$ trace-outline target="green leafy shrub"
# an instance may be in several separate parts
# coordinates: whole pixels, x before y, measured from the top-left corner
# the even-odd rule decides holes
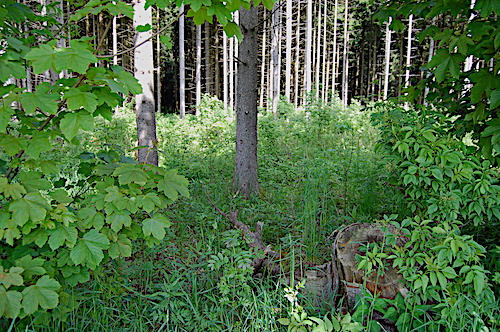
[[[485,247],[478,243],[469,232],[478,229],[487,229],[489,225],[498,223],[500,200],[497,171],[487,160],[480,159],[477,148],[468,146],[453,133],[453,120],[434,110],[406,110],[396,107],[385,107],[381,112],[374,114],[374,122],[382,130],[379,151],[387,156],[388,168],[393,172],[389,184],[400,189],[412,213],[401,222],[389,219],[409,239],[402,248],[395,246],[395,236],[388,236],[386,240],[392,254],[386,257],[398,268],[409,286],[409,293],[405,301],[392,302],[398,312],[396,325],[402,330],[420,329],[431,331],[443,329],[447,331],[498,329],[498,322],[492,314],[498,306],[492,287],[492,279],[482,262],[489,254]]]
[[[181,195],[188,196],[188,181],[175,171],[149,165],[139,165],[111,150],[95,155],[86,153],[83,162],[76,155],[73,162],[77,165],[76,184],[71,184],[59,175],[61,167],[67,160],[56,153],[63,146],[71,147],[78,144],[78,132],[94,130],[95,117],[111,118],[115,107],[123,102],[121,95],[141,93],[141,87],[132,75],[120,67],[93,67],[98,62],[93,45],[87,38],[72,39],[68,48],[57,48],[51,28],[22,31],[16,28],[26,21],[57,23],[51,16],[39,16],[26,6],[14,1],[8,0],[1,3],[0,38],[5,41],[0,59],[3,68],[10,68],[0,73],[2,102],[0,106],[0,259],[0,327],[4,326],[5,318],[14,320],[41,312],[47,312],[70,301],[63,287],[88,281],[91,272],[110,258],[131,256],[131,241],[142,237],[150,246],[162,240],[171,222],[161,213]],[[69,73],[71,77],[40,83],[31,93],[10,83],[9,78],[24,79],[29,68],[35,75],[53,70],[57,77],[63,70]],[[131,16],[131,5],[109,3],[100,10]],[[88,15],[84,7],[77,14]],[[47,38],[47,43],[35,44]]]

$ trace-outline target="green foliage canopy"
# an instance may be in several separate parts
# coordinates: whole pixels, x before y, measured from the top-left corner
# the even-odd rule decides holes
[[[61,172],[61,160],[57,155],[59,147],[78,144],[78,132],[93,130],[96,117],[112,118],[114,107],[123,103],[122,95],[141,93],[141,87],[131,73],[118,66],[96,67],[98,45],[86,37],[72,39],[68,47],[57,47],[57,27],[62,28],[50,14],[42,16],[27,6],[12,0],[0,2],[0,38],[3,42],[0,53],[0,179],[0,318],[17,318],[56,308],[67,295],[62,296],[64,287],[87,281],[91,271],[96,269],[108,259],[130,256],[132,252],[132,241],[141,237],[149,245],[158,244],[165,236],[170,222],[161,212],[181,196],[189,196],[187,180],[176,171],[150,165],[137,164],[128,158],[98,158],[92,154],[83,154],[80,161],[76,155],[80,190],[76,194],[65,181],[53,181]],[[72,22],[105,10],[112,15],[133,16],[132,7],[122,2],[105,1],[91,1],[71,15]],[[13,83],[17,79],[27,79],[27,72],[36,74],[53,73],[52,77],[62,77],[53,82],[44,82],[34,86],[31,92]],[[40,29],[29,29],[34,24]],[[60,75],[64,71],[70,75]]]
[[[483,155],[497,163],[500,152],[500,64],[499,60],[500,48],[500,2],[493,0],[462,1],[454,0],[399,0],[390,2],[374,16],[377,20],[386,21],[391,17],[395,18],[392,24],[393,29],[405,27],[399,19],[408,18],[411,14],[431,23],[416,36],[421,41],[429,37],[436,41],[437,50],[425,68],[431,75],[419,84],[408,89],[410,100],[422,94],[430,101],[442,106],[446,114],[460,116],[455,126],[458,136],[468,132],[473,132],[481,147]],[[447,24],[438,24],[440,20],[445,20]],[[466,62],[472,64],[468,69]],[[430,92],[425,95],[426,88]]]

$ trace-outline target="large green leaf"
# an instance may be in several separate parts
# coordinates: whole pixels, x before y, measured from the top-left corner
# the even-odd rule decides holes
[[[21,306],[22,294],[16,291],[12,290],[8,291],[0,284],[0,317],[14,318],[18,317],[20,312]]]
[[[25,270],[21,267],[14,266],[7,270],[0,269],[0,284],[4,286],[4,287],[8,289],[9,287],[13,285],[15,286],[19,286],[23,285],[24,281],[22,275],[21,275],[24,271]]]
[[[71,251],[70,256],[73,262],[78,265],[85,265],[92,269],[96,268],[97,265],[101,262],[104,257],[103,250],[108,249],[110,245],[108,238],[97,230],[93,229],[87,233],[81,238],[78,241],[76,245]]]
[[[165,217],[159,214],[154,214],[153,218],[149,218],[143,221],[142,225],[142,229],[145,236],[149,236],[151,235],[155,238],[159,240],[163,239],[166,234],[165,228],[171,227],[170,221]]]
[[[74,227],[68,227],[64,225],[60,224],[53,230],[52,229],[48,242],[51,249],[55,250],[65,244],[71,247],[75,245],[77,240],[78,234],[78,230]]]
[[[41,153],[45,152],[50,151],[53,147],[48,133],[36,131],[32,134],[32,138],[28,141],[28,145],[26,149],[27,154],[34,159],[38,159]]]
[[[46,216],[47,211],[50,207],[47,202],[45,198],[41,196],[41,194],[37,192],[33,192],[26,194],[23,198],[15,200],[9,205],[9,210],[13,212],[12,218],[16,223],[17,225],[22,226],[29,220],[36,222],[43,220]]]
[[[58,101],[60,97],[58,94],[52,93],[48,93],[36,91],[35,93],[25,92],[19,96],[20,101],[27,115],[35,112],[37,108],[47,113],[52,114],[56,114],[58,110]]]
[[[25,192],[27,192],[24,186],[23,186],[19,183],[9,183],[7,179],[4,177],[0,177],[0,193],[3,193],[6,198],[12,197],[14,199],[18,199],[22,198],[22,195],[27,193]]]
[[[178,199],[178,193],[185,197],[189,197],[189,192],[188,188],[189,182],[185,177],[177,174],[177,170],[173,169],[175,170],[170,170],[166,172],[163,179],[158,182],[158,189],[163,191],[168,198],[174,201]]]
[[[465,57],[461,54],[454,53],[450,53],[445,49],[439,49],[434,56],[427,66],[430,68],[436,67],[434,71],[436,78],[438,82],[442,82],[444,80],[446,73],[450,73],[452,77],[457,78],[459,77],[461,66],[461,64]]]
[[[113,259],[119,257],[130,257],[132,253],[132,245],[131,241],[127,236],[123,234],[119,234],[118,240],[115,242],[111,242],[110,247],[108,251],[111,258]]]
[[[69,109],[74,110],[78,110],[82,108],[91,113],[95,111],[98,105],[97,96],[93,93],[82,91],[77,88],[71,88],[63,95],[67,100],[67,105]]]
[[[27,144],[27,140],[26,139],[22,137],[18,137],[11,135],[3,135],[3,138],[0,139],[0,146],[4,147],[4,150],[7,155],[12,156],[13,156],[21,151],[26,149]]]
[[[141,165],[133,164],[128,164],[120,164],[120,166],[114,171],[113,175],[118,177],[119,183],[122,185],[131,183],[135,183],[143,185],[149,180],[148,174],[143,170]]]
[[[45,71],[51,68],[55,68],[56,53],[53,47],[46,44],[44,44],[37,48],[33,48],[30,52],[25,55],[25,59],[31,61],[33,65],[33,70],[35,74],[41,74]]]
[[[46,273],[46,271],[43,267],[45,260],[41,258],[38,258],[32,259],[31,255],[27,255],[15,261],[16,266],[20,267],[24,269],[23,274],[26,278],[30,278],[34,275],[42,275]]]
[[[70,140],[74,138],[77,134],[79,129],[89,131],[93,129],[94,125],[94,118],[89,112],[81,110],[74,113],[69,113],[64,116],[60,123],[60,127],[66,137]]]
[[[41,173],[36,171],[30,171],[26,172],[22,172],[19,176],[21,182],[28,192],[37,192],[40,190],[47,190],[52,188],[51,183],[47,179],[43,178]]]
[[[66,48],[57,59],[56,65],[59,71],[63,69],[69,69],[78,73],[83,74],[86,72],[90,64],[97,62],[97,58],[89,49],[89,44],[78,40],[70,40],[70,48]]]
[[[129,214],[125,212],[121,213],[113,213],[106,218],[107,223],[111,224],[111,230],[112,228],[115,232],[119,232],[123,227],[129,227],[131,224],[132,220]]]
[[[56,280],[50,278],[49,276],[45,275],[40,278],[35,285],[32,285],[24,289],[22,293],[23,297],[22,305],[24,309],[27,314],[32,314],[40,307],[46,310],[55,308],[59,302],[59,296],[57,292],[61,286]]]

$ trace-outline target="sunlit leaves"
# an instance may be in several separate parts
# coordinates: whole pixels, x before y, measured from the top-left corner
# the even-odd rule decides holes
[[[123,185],[124,184],[135,183],[143,185],[148,181],[149,177],[147,173],[143,170],[142,170],[140,165],[134,164],[122,164],[114,171],[113,175],[118,176],[119,183]]]
[[[0,285],[2,285],[7,289],[11,287],[12,285],[17,286],[18,286],[22,285],[24,281],[22,275],[23,271],[25,270],[21,267],[15,266],[7,270],[0,269]],[[1,269],[1,264],[0,267]]]
[[[56,64],[56,52],[54,48],[46,44],[42,44],[37,48],[33,48],[27,55],[26,53],[25,59],[31,61],[33,66],[33,70],[35,74],[41,74],[45,71],[56,67],[55,62]]]
[[[186,178],[180,175],[177,175],[177,170],[170,170],[165,173],[163,180],[160,180],[158,184],[158,189],[162,190],[166,196],[170,199],[174,201],[178,199],[178,194],[181,194],[182,196],[189,197],[189,193],[188,186],[189,183]]]
[[[19,316],[21,305],[22,294],[20,292],[12,290],[7,291],[4,286],[0,285],[0,317],[14,318]]]
[[[100,234],[98,230],[94,229],[87,233],[81,238],[78,241],[75,247],[71,251],[70,256],[73,262],[78,265],[85,265],[93,269],[99,264],[100,264],[104,256],[103,250],[108,249],[110,244],[110,243],[106,236],[101,233]]]
[[[73,247],[76,243],[77,238],[78,236],[78,232],[76,228],[72,226],[68,227],[60,223],[54,230],[52,230],[48,241],[49,247],[53,250],[57,249],[66,243],[68,246]]]
[[[35,275],[42,275],[46,273],[46,271],[44,267],[43,266],[45,262],[45,260],[41,258],[36,258],[32,259],[31,255],[27,255],[15,261],[16,266],[22,268],[23,270],[22,274],[27,278],[30,278]]]
[[[49,151],[53,148],[50,138],[50,135],[45,132],[34,131],[31,138],[28,142],[28,145],[26,149],[26,153],[31,157],[35,159],[38,159],[41,153]]]
[[[144,220],[142,224],[142,229],[145,236],[149,236],[151,235],[155,238],[159,240],[163,239],[166,234],[165,228],[171,227],[170,221],[165,217],[159,214],[155,214],[153,218],[149,218]]]
[[[36,222],[43,220],[46,216],[47,210],[50,208],[45,198],[42,197],[40,193],[36,192],[32,192],[27,194],[22,198],[13,201],[9,206],[9,210],[13,212],[12,218],[16,223],[17,225],[22,226],[29,220]]]
[[[45,275],[38,280],[35,285],[32,285],[24,289],[22,293],[23,297],[22,305],[24,309],[27,314],[32,314],[40,307],[44,309],[50,309],[54,308],[58,305],[59,301],[59,296],[57,292],[61,287],[59,283],[55,280],[50,278],[49,276]]]
[[[76,110],[83,108],[89,112],[93,112],[96,108],[98,106],[97,97],[95,94],[88,92],[83,91],[77,88],[71,88],[63,95],[67,101],[67,105],[69,109]]]
[[[60,123],[60,127],[65,136],[70,140],[74,138],[78,133],[80,129],[89,131],[93,129],[94,125],[94,118],[89,112],[85,111],[80,111],[73,113],[67,113],[63,118]]]
[[[70,48],[65,48],[56,59],[56,67],[58,71],[69,69],[78,73],[83,74],[85,73],[91,63],[97,62],[96,56],[89,50],[89,46],[87,42],[83,42],[78,40],[70,40]]]

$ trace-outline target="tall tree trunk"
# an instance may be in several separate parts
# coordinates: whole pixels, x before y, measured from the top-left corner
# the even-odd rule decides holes
[[[136,32],[134,56],[135,77],[142,86],[142,94],[136,95],[136,108],[135,106],[138,137],[138,147],[147,147],[138,149],[138,161],[141,163],[146,163],[158,165],[158,156],[157,147],[155,110],[154,93],[154,77],[153,46],[151,40],[144,42],[152,36],[151,30],[144,32]],[[144,7],[146,1],[142,0],[136,0],[134,7],[134,18],[133,22],[134,28],[141,25],[152,24],[151,7],[146,10]]]
[[[316,99],[319,99],[319,93],[321,88],[320,81],[321,56],[321,35],[322,19],[321,2],[318,2],[318,20],[316,32],[316,55],[315,82],[315,95]]]
[[[222,31],[223,37],[223,89],[222,87],[223,93],[223,98],[224,108],[225,114],[227,114],[228,106],[228,89],[229,91],[228,82],[228,76],[229,72],[228,67],[228,38],[224,31],[223,33]]]
[[[348,20],[348,0],[345,0],[344,19],[344,29],[343,52],[343,61],[342,92],[342,96],[343,106],[347,106],[348,102],[349,78],[348,80],[349,70],[349,66],[348,45],[349,41]]]
[[[234,84],[235,72],[234,67],[235,61],[234,57],[235,43],[236,37],[231,37],[229,40],[229,55],[228,59],[229,69],[229,112],[227,115],[231,115],[234,110],[235,85]]]
[[[179,105],[180,117],[181,119],[185,117],[185,106],[186,94],[185,61],[185,45],[184,47],[185,39],[185,16],[181,15],[179,18],[179,79],[180,77],[179,86]],[[179,10],[181,14],[184,13],[184,5],[181,6]]]
[[[384,77],[384,83],[383,100],[387,100],[388,96],[389,83],[390,67],[390,63],[391,41],[391,34],[390,25],[392,21],[392,17],[390,17],[388,22],[386,24],[386,39],[385,44]]]
[[[242,196],[247,198],[259,192],[258,173],[257,146],[257,116],[258,86],[258,67],[257,63],[258,53],[258,9],[252,5],[250,10],[241,9],[240,14],[240,26],[244,37],[240,47],[240,57],[241,63],[238,78],[238,104],[236,110],[236,144],[235,167],[233,186]]]
[[[323,3],[324,8],[323,19],[323,52],[322,85],[322,100],[326,103],[328,98],[327,96],[327,92],[328,68],[327,70],[328,64],[327,66],[328,60],[328,56],[327,33],[327,16],[328,0],[324,0]]]
[[[207,22],[204,23],[205,28],[204,49],[205,57],[204,55],[205,75],[205,89],[206,93],[211,95],[213,92],[213,76],[211,64],[211,25]]]
[[[305,59],[305,71],[304,75],[305,79],[305,84],[304,84],[306,97],[311,92],[312,88],[312,74],[311,70],[312,60],[312,36],[313,24],[312,20],[313,2],[312,0],[307,0],[306,36]]]
[[[266,43],[267,39],[268,21],[264,20],[263,32],[261,48],[261,74],[260,96],[259,105],[262,109],[264,107],[264,103],[266,92],[266,86],[265,82],[266,74],[266,55],[267,45]],[[264,18],[266,15],[267,10],[264,7]]]
[[[405,80],[405,84],[404,85],[407,89],[410,85],[410,71],[412,51],[412,40],[413,20],[413,15],[412,13],[409,17],[408,27],[407,42],[406,63]]]
[[[280,19],[281,5],[280,0],[274,4],[272,19],[272,27],[271,50],[271,63],[270,67],[271,71],[270,78],[271,76],[271,87],[272,109],[275,118],[279,117],[278,116],[278,107],[280,87],[280,79],[281,75],[280,68],[280,60],[281,56],[279,39],[280,37]]]
[[[201,100],[201,60],[202,62],[201,56],[202,52],[201,41],[201,25],[197,25],[196,28],[196,70],[195,74],[196,90],[196,116],[199,116],[200,110],[199,111],[199,107]]]
[[[296,39],[295,58],[294,75],[295,73],[294,82],[294,106],[297,108],[299,104],[299,96],[300,86],[299,82],[300,78],[299,72],[300,56],[300,45],[301,38],[300,29],[301,7],[301,0],[297,0],[297,4],[298,8],[297,10],[296,31]]]
[[[335,103],[336,91],[337,80],[338,58],[337,36],[338,30],[338,0],[335,0],[334,13],[334,19],[333,48],[332,71],[332,99]]]
[[[161,85],[162,87],[161,76],[161,48],[160,33],[158,33],[156,40],[156,68],[155,66],[156,74],[156,111],[161,114],[161,106],[162,106],[161,102],[162,90]],[[159,26],[160,18],[160,11],[161,11],[158,7],[156,10],[156,23],[157,21],[156,27],[158,32],[160,29],[160,24]],[[113,37],[113,46],[114,44],[114,36]],[[115,18],[117,17],[112,17]]]
[[[290,102],[291,78],[291,63],[292,41],[292,26],[293,22],[292,11],[292,0],[285,0],[286,2],[286,44],[285,48],[286,56],[285,63],[286,61],[285,68],[285,76],[286,80],[285,85],[285,101]]]

